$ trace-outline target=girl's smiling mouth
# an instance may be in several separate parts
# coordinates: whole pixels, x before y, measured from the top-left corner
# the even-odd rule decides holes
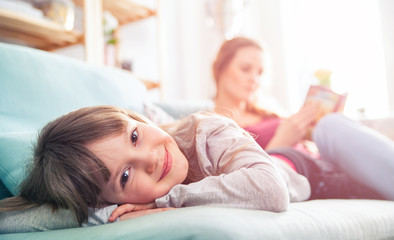
[[[171,155],[170,152],[167,151],[167,149],[165,149],[164,163],[163,164],[162,174],[159,180],[159,181],[165,177],[170,171],[172,166],[172,160],[173,160]]]

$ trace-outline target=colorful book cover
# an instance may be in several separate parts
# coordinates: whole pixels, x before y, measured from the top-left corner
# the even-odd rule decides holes
[[[319,102],[320,104],[319,112],[316,117],[316,122],[323,116],[331,112],[342,112],[344,108],[347,97],[347,93],[341,94],[339,94],[328,88],[323,86],[315,85],[311,85],[306,96],[305,103],[306,104],[310,102]]]

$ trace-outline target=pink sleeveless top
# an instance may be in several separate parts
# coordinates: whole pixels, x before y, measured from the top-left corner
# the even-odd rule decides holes
[[[274,135],[276,131],[276,130],[279,125],[281,121],[281,118],[277,117],[276,118],[264,119],[255,125],[249,126],[244,127],[244,129],[252,134],[258,144],[264,149],[265,149],[267,145]]]
[[[274,136],[277,129],[282,120],[282,119],[278,117],[274,117],[276,118],[265,119],[254,125],[244,127],[244,129],[252,134],[258,144],[259,144],[264,150],[272,138]],[[300,142],[291,147],[305,153],[311,156],[312,157],[319,158],[320,156],[318,152],[314,152],[310,150],[301,142]]]
[[[244,127],[244,129],[252,134],[258,144],[264,149],[268,144],[274,135],[278,126],[282,120],[278,117],[275,118],[265,119],[264,119],[260,122],[254,125],[250,126]],[[290,160],[283,156],[275,154],[276,155],[271,155],[280,159],[289,165],[293,170],[297,171],[294,164]]]

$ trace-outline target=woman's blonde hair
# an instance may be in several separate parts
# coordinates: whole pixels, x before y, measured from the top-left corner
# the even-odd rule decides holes
[[[221,75],[230,63],[236,54],[238,50],[242,48],[249,47],[253,47],[262,51],[263,51],[262,47],[255,41],[251,39],[243,37],[236,37],[226,41],[222,44],[212,65],[212,69],[213,77],[217,87]],[[247,110],[258,114],[265,118],[277,117],[277,115],[258,106],[255,100],[250,100],[247,105]]]
[[[40,132],[34,150],[33,160],[29,169],[28,175],[19,186],[19,196],[1,200],[0,211],[20,210],[47,204],[51,205],[53,209],[64,208],[71,209],[80,225],[88,220],[88,207],[98,207],[104,204],[100,199],[101,187],[103,183],[108,182],[110,175],[108,168],[95,154],[85,147],[88,143],[111,135],[118,134],[125,130],[127,126],[127,117],[142,122],[148,122],[143,116],[112,106],[97,106],[83,108],[64,115],[46,125]]]

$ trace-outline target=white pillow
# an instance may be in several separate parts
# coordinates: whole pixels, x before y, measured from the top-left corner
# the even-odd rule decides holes
[[[159,107],[153,104],[153,103],[146,102],[143,104],[145,116],[147,117],[153,122],[159,125],[163,124],[167,124],[173,122],[175,119],[162,109]]]

